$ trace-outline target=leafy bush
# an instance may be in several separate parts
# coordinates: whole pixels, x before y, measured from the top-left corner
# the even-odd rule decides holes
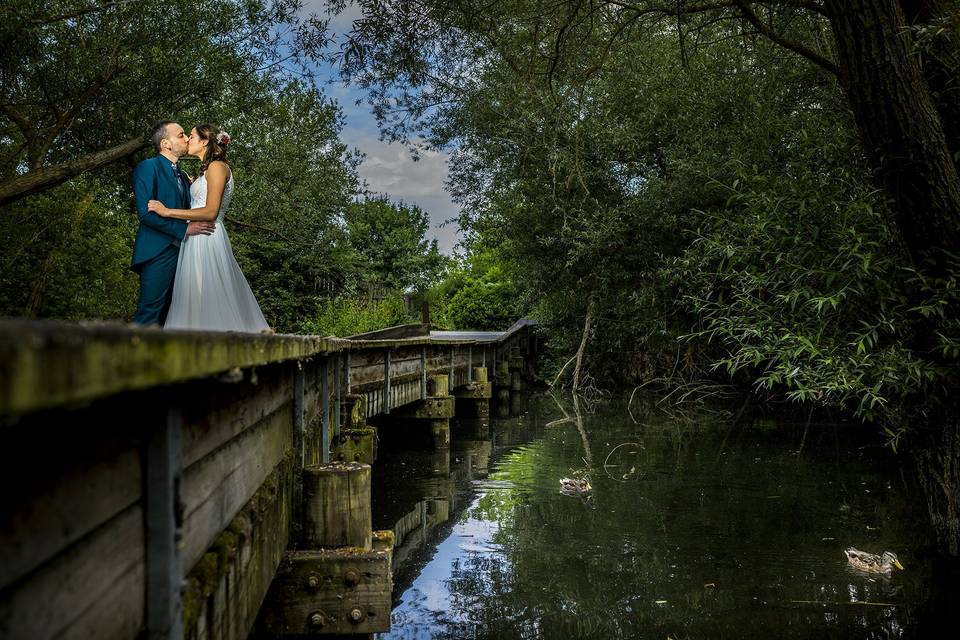
[[[343,337],[403,324],[416,322],[420,319],[406,311],[402,295],[396,294],[379,301],[370,302],[346,295],[340,296],[323,301],[318,305],[316,315],[302,322],[297,329],[297,333],[326,336],[330,335]]]
[[[468,330],[503,330],[509,327],[519,316],[514,299],[515,293],[514,288],[508,281],[492,282],[478,280],[470,280],[465,283],[450,299],[445,313],[455,329]]]
[[[792,164],[783,175],[768,171],[762,176],[744,166],[728,189],[729,197],[724,207],[703,213],[698,236],[682,257],[673,262],[675,280],[701,323],[689,338],[715,345],[713,367],[732,376],[742,372],[760,389],[784,392],[789,399],[843,407],[860,416],[898,426],[905,408],[937,395],[934,388],[952,375],[945,361],[957,358],[960,328],[957,272],[935,279],[907,265],[888,227],[885,202],[862,181],[843,178],[825,180],[815,162]],[[929,331],[930,339],[917,339]]]

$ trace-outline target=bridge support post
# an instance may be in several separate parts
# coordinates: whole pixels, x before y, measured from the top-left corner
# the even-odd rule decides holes
[[[488,379],[487,369],[483,367],[473,367],[471,377],[471,381],[467,384],[454,390],[454,395],[456,399],[456,415],[471,418],[488,418],[490,413],[490,400],[493,395],[493,385]]]
[[[509,370],[510,388],[512,392],[519,392],[523,390],[524,386],[524,375],[525,361],[523,357],[514,355],[509,359]]]
[[[377,429],[367,424],[364,417],[364,400],[362,395],[351,394],[344,397],[340,406],[340,417],[341,427],[339,435],[334,437],[332,449],[334,459],[343,462],[359,462],[372,465],[377,456]]]
[[[392,583],[391,561],[393,546],[392,531],[371,531],[370,466],[365,464],[336,462],[306,467],[303,472],[304,524],[300,550],[286,552],[262,609],[257,630],[268,636],[336,635],[372,634],[389,630]]]
[[[445,449],[449,447],[450,420],[455,414],[455,397],[450,394],[450,378],[448,374],[430,376],[428,382],[428,395],[425,399],[405,406],[395,411],[398,416],[419,423],[425,423],[425,427],[429,430],[432,446],[436,449]]]
[[[508,359],[498,359],[495,366],[493,383],[495,403],[494,402],[495,412],[498,417],[504,417],[509,416],[510,410],[511,382],[511,377]]]

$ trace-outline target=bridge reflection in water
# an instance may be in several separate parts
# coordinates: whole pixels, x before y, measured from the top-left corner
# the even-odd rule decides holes
[[[445,538],[473,499],[475,483],[485,479],[492,461],[515,446],[533,440],[542,430],[539,411],[530,411],[530,401],[537,403],[539,398],[524,393],[515,395],[503,406],[494,401],[491,413],[502,417],[457,419],[451,427],[451,447],[444,450],[411,449],[395,438],[388,442],[374,469],[372,499],[374,528],[393,530],[395,543],[393,558],[394,602],[410,585],[433,555],[439,542]]]

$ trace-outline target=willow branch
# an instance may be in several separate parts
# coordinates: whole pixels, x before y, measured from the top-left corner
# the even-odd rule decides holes
[[[745,19],[755,27],[757,31],[773,42],[806,58],[835,76],[839,76],[839,68],[831,61],[805,46],[788,40],[771,29],[769,25],[763,22],[753,10],[747,0],[735,0],[736,3]]]
[[[112,0],[99,5],[87,7],[70,12],[49,16],[34,17],[28,20],[31,24],[44,25],[80,17],[87,14],[100,12],[115,6],[122,4],[128,4],[136,0]]]

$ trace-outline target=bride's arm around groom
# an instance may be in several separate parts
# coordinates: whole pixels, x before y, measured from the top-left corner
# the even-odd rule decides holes
[[[226,183],[230,175],[230,170],[227,164],[221,161],[215,161],[210,163],[203,175],[207,183],[206,202],[203,206],[191,209],[178,209],[166,207],[160,200],[151,200],[146,204],[149,211],[154,212],[170,223],[187,220],[198,221],[214,221],[218,216],[221,205]]]

